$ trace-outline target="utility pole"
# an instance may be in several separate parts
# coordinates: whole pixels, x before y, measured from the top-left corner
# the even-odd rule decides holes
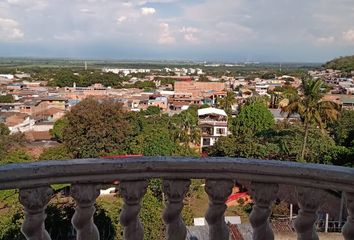
[[[86,72],[88,67],[87,66],[87,61],[85,61],[85,70]]]

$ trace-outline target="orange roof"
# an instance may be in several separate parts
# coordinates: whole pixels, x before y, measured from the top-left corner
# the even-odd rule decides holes
[[[50,135],[49,131],[28,131],[30,132],[25,132],[25,138],[30,141],[49,140],[53,139],[52,138],[51,133]]]

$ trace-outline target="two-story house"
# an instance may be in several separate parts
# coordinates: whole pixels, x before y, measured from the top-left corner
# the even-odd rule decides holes
[[[199,126],[201,130],[201,147],[206,147],[213,146],[220,136],[228,136],[228,117],[224,110],[215,108],[205,108],[198,110]]]

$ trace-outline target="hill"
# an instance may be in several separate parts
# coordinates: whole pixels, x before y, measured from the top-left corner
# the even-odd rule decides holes
[[[349,72],[354,71],[354,55],[350,56],[348,56],[336,58],[330,61],[323,65],[324,68],[328,68],[337,70],[341,70],[345,72]]]

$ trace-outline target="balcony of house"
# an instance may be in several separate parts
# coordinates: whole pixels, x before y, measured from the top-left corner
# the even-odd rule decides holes
[[[144,229],[139,219],[139,213],[141,209],[140,202],[146,192],[149,179],[159,178],[163,180],[162,184],[166,199],[165,209],[161,216],[166,225],[166,239],[185,240],[187,235],[186,227],[181,218],[181,212],[184,205],[183,201],[188,190],[192,179],[205,179],[205,190],[209,197],[209,206],[205,216],[209,231],[209,240],[229,240],[230,232],[224,217],[226,207],[225,203],[236,181],[246,181],[250,182],[249,192],[252,197],[254,205],[249,220],[253,230],[253,239],[261,239],[270,240],[275,238],[270,223],[271,207],[276,197],[280,185],[289,185],[294,186],[300,210],[294,223],[294,227],[300,240],[318,239],[315,226],[318,208],[326,202],[326,197],[331,191],[344,192],[348,214],[347,220],[342,229],[343,238],[347,240],[354,240],[354,169],[335,166],[267,160],[242,159],[238,158],[197,158],[175,157],[135,157],[133,158],[105,159],[84,159],[61,161],[49,161],[20,164],[12,164],[0,166],[0,190],[19,189],[19,201],[24,206],[25,216],[21,231],[27,239],[49,240],[51,238],[45,228],[45,209],[53,194],[52,184],[71,184],[71,195],[77,204],[72,220],[73,227],[76,231],[76,239],[85,240],[94,240],[99,239],[99,231],[93,221],[95,210],[94,204],[99,194],[102,185],[119,184],[119,191],[124,203],[120,216],[120,222],[124,228],[124,239],[131,240],[142,240],[144,236]]]
[[[218,126],[227,127],[228,125],[226,120],[224,121],[220,120],[222,121],[216,121],[212,119],[199,119],[199,125],[205,125],[214,126]]]

